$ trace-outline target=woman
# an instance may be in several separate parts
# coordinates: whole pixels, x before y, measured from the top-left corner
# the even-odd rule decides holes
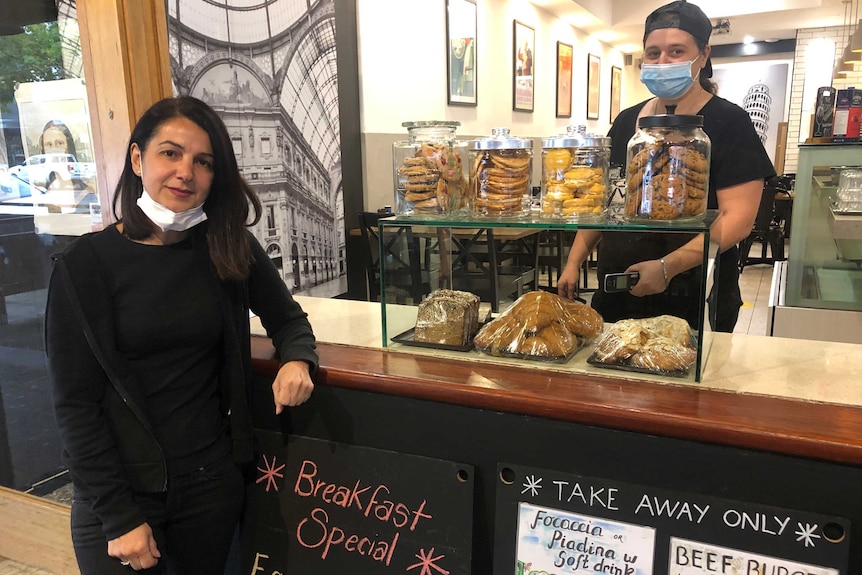
[[[765,179],[773,176],[775,172],[747,113],[736,105],[715,95],[715,86],[708,80],[712,75],[709,40],[712,28],[710,20],[696,5],[680,0],[655,9],[646,19],[641,79],[655,97],[619,113],[608,135],[612,138],[611,164],[625,165],[627,143],[634,134],[639,117],[670,113],[703,116],[704,130],[711,140],[711,159],[707,208],[718,210],[718,217],[710,226],[710,239],[718,244],[719,252],[716,285],[710,295],[710,321],[714,331],[732,332],[742,303],[738,282],[738,243],[750,234],[756,216]],[[667,313],[686,318],[692,326],[697,326],[701,308],[700,291],[703,235],[640,233],[606,233],[579,229],[558,285],[559,294],[571,298],[576,296],[580,267],[596,246],[600,287],[606,273],[639,272],[639,282],[627,293],[595,292],[591,303],[607,321],[655,316]]]
[[[74,489],[72,535],[81,574],[107,575],[145,569],[153,573],[222,575],[243,501],[243,481],[239,466],[253,461],[252,432],[248,402],[250,371],[249,308],[259,315],[283,362],[272,386],[276,414],[307,400],[313,389],[311,374],[318,368],[314,337],[305,313],[290,295],[263,249],[245,228],[251,206],[255,223],[260,218],[261,204],[240,176],[227,129],[211,108],[195,98],[181,97],[162,100],[145,112],[131,134],[126,160],[114,197],[114,214],[120,207],[123,219],[103,231],[81,237],[56,259],[50,283],[46,315],[47,347],[57,420]]]
[[[73,137],[67,125],[59,120],[52,120],[47,122],[40,137],[40,148],[42,154],[55,152],[73,154],[77,160],[77,155]]]

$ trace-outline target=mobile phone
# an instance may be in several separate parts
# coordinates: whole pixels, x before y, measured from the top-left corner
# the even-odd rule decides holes
[[[604,291],[607,293],[621,292],[628,291],[639,281],[639,272],[624,272],[622,273],[616,273],[606,274],[604,277]]]

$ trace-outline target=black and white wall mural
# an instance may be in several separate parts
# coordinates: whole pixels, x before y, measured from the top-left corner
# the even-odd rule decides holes
[[[241,171],[261,200],[264,216],[252,230],[282,274],[285,282],[293,294],[332,297],[347,292],[343,186],[336,47],[335,0],[167,0],[170,55],[174,93],[198,97],[214,107],[227,125]]]

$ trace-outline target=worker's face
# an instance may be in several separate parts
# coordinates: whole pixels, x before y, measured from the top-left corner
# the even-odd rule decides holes
[[[676,28],[657,29],[650,33],[645,42],[643,64],[667,64],[687,61],[692,62],[692,76],[696,77],[705,64],[712,48],[707,44],[702,53],[698,48],[693,36],[687,32]]]
[[[141,177],[144,188],[154,201],[176,213],[201,206],[208,196],[213,179],[214,169],[214,159],[210,139],[206,131],[187,118],[179,117],[167,121],[158,128],[148,143],[146,150],[141,150],[136,143],[131,146],[131,162],[135,173]]]
[[[65,153],[68,151],[68,143],[65,134],[59,129],[55,127],[50,127],[43,133],[42,142],[44,153],[58,152]]]

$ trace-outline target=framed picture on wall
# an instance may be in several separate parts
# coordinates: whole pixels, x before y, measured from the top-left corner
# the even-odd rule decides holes
[[[611,85],[610,92],[611,96],[610,107],[610,122],[612,123],[620,112],[621,98],[621,78],[622,72],[621,68],[612,65],[611,70]]]
[[[475,0],[446,0],[446,42],[447,64],[447,101],[449,105],[476,106],[478,101],[477,96],[477,5]]]
[[[535,33],[534,29],[514,19],[513,29],[513,110],[532,112],[534,107],[534,65]]]
[[[557,48],[556,117],[570,118],[572,114],[572,70],[573,46],[561,42],[557,42]]]
[[[588,120],[595,120],[599,118],[600,88],[600,74],[601,61],[600,57],[592,54],[588,54],[587,83],[587,111],[586,115]]]

